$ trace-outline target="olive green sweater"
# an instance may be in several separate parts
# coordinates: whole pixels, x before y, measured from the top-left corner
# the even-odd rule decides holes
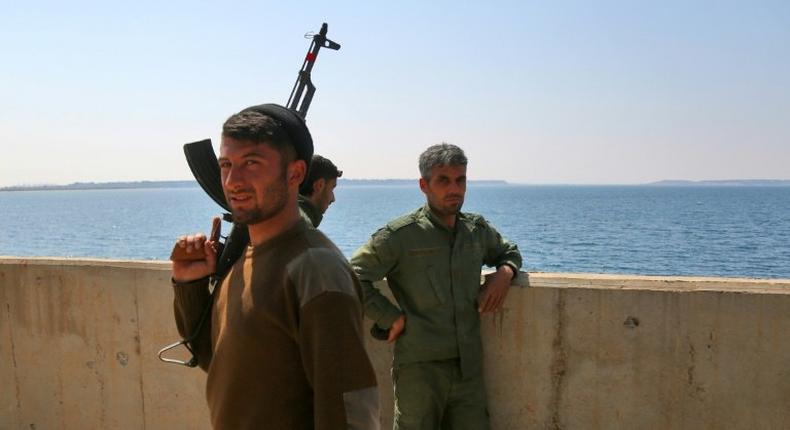
[[[248,248],[218,288],[209,321],[195,345],[199,366],[208,373],[206,392],[213,427],[219,429],[361,429],[378,428],[379,412],[375,375],[364,347],[362,327],[361,290],[357,279],[339,250],[321,233],[300,220],[293,228],[259,246]],[[175,318],[180,333],[185,337],[196,326],[203,308],[211,300],[206,280],[175,285]]]

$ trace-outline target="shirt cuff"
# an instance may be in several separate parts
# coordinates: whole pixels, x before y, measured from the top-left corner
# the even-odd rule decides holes
[[[171,282],[174,287],[198,286],[207,285],[211,275],[209,275],[195,280],[181,282],[177,281],[171,277]]]
[[[511,281],[516,279],[519,275],[520,271],[517,265],[514,263],[510,261],[506,261],[501,263],[496,266],[497,269],[502,266],[509,266],[513,271],[513,277],[512,275]]]
[[[376,325],[381,328],[385,330],[389,329],[396,320],[401,317],[402,313],[393,307],[393,308],[386,311],[381,317],[376,320]]]

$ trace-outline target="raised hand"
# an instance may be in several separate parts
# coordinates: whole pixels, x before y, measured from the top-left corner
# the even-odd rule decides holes
[[[171,255],[172,265],[172,277],[175,282],[187,282],[199,279],[210,275],[214,273],[216,269],[216,252],[219,236],[221,221],[218,216],[213,219],[212,237],[207,239],[205,235],[201,233],[179,237],[175,245]]]

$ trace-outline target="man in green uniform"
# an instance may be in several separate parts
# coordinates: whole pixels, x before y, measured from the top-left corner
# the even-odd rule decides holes
[[[459,147],[448,144],[430,146],[419,158],[420,186],[427,199],[427,205],[392,221],[375,233],[352,257],[351,263],[361,282],[365,295],[365,313],[381,330],[388,330],[387,342],[395,342],[392,374],[395,391],[395,429],[487,429],[489,424],[482,370],[482,345],[480,331],[480,314],[500,310],[512,280],[518,273],[522,260],[517,247],[507,241],[480,215],[460,212],[466,189],[466,157]],[[386,277],[398,308],[375,288],[373,283]],[[496,273],[480,286],[482,264],[498,268]]]
[[[334,190],[337,184],[337,179],[342,176],[342,173],[332,161],[317,154],[312,157],[307,179],[300,185],[298,200],[300,210],[302,218],[315,228],[319,226],[324,214],[330,205],[335,201]]]

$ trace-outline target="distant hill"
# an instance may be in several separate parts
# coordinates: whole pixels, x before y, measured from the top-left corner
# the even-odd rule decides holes
[[[198,187],[196,180],[188,180],[186,181],[144,181],[122,182],[105,182],[101,183],[93,182],[79,182],[66,185],[26,185],[0,188],[0,191],[36,191],[59,190],[90,190],[113,189],[135,189],[158,188],[189,188]]]
[[[773,180],[755,179],[753,180],[709,180],[699,181],[677,180],[664,180],[647,184],[647,185],[666,186],[790,186],[790,180]]]
[[[416,185],[419,179],[348,179],[340,178],[337,185],[350,186],[361,186],[359,185],[368,186],[373,185],[377,186],[400,185]],[[474,185],[509,185],[505,180],[479,180],[477,181],[469,181],[469,184]]]
[[[41,191],[64,190],[97,190],[130,189],[173,188],[194,188],[199,186],[195,180],[186,180],[182,181],[143,181],[121,182],[81,182],[64,185],[25,185],[0,188],[0,191]],[[363,185],[368,186],[415,185],[418,179],[345,179],[341,178],[338,185],[347,186],[358,186]],[[507,182],[499,180],[485,180],[481,181],[470,181],[470,185],[507,185]]]
[[[25,185],[6,187],[1,187],[0,191],[37,191],[60,190],[97,190],[175,188],[196,188],[199,184],[194,180],[182,180],[178,181],[141,181],[119,182],[79,182],[66,185]],[[776,180],[752,179],[750,180],[708,180],[700,181],[678,180],[664,180],[640,185],[647,186],[660,186],[673,187],[696,186],[766,186],[779,187],[790,186],[790,180]],[[418,179],[350,179],[340,178],[338,186],[415,186]],[[511,185],[503,180],[480,180],[478,181],[469,181],[470,186],[494,186]]]

